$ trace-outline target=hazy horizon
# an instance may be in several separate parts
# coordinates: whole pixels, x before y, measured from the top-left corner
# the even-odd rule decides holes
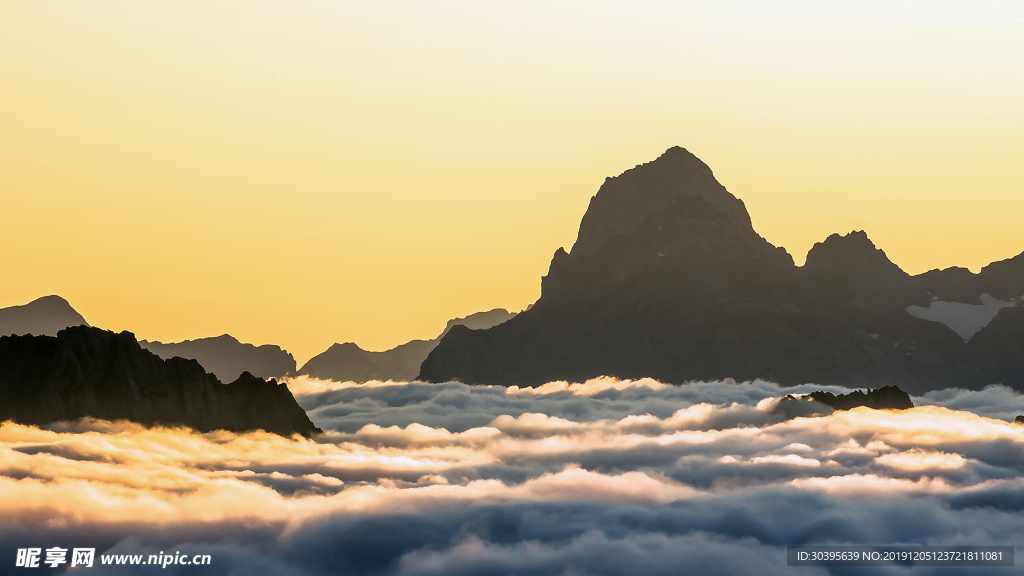
[[[372,351],[438,335],[449,319],[499,307],[518,312],[534,301],[554,250],[572,245],[582,214],[605,178],[657,157],[670,146],[683,146],[707,163],[726,187],[746,203],[757,232],[801,261],[809,248],[831,234],[862,230],[902,268],[911,273],[952,266],[979,267],[1024,252],[1022,176],[1024,75],[1015,61],[1024,48],[1024,7],[1010,2],[825,5],[811,2],[728,2],[709,7],[640,2],[418,3],[147,3],[0,2],[0,77],[5,105],[0,110],[0,213],[4,214],[0,307],[23,304],[50,293],[64,297],[93,325],[168,343],[228,333],[244,342],[280,344],[302,362],[336,342],[353,341]]]

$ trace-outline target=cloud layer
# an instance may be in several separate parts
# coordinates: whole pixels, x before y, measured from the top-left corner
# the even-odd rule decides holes
[[[784,397],[822,387],[780,388],[770,383],[697,382],[677,387],[650,381],[596,380],[582,384],[551,383],[539,389],[393,383],[354,384],[297,379],[289,384],[324,435],[311,439],[144,427],[124,422],[83,421],[40,429],[6,422],[0,429],[0,554],[0,574],[13,569],[14,549],[21,546],[93,546],[108,553],[210,553],[215,561],[211,567],[169,567],[161,573],[316,574],[747,574],[792,574],[784,564],[787,544],[1016,544],[1024,538],[1024,426],[1008,423],[1024,399],[1008,389],[993,387],[977,392],[949,390],[914,399],[919,408],[897,412],[860,409],[839,413],[817,403]],[[880,574],[942,574],[943,569],[874,569]],[[803,568],[808,575],[848,572]],[[114,567],[94,567],[90,573],[118,573]]]

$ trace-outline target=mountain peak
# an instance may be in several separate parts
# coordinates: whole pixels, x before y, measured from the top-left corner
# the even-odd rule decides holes
[[[591,201],[587,211],[582,220],[577,240],[571,251],[572,256],[587,256],[595,254],[609,238],[618,235],[629,235],[641,230],[647,220],[662,214],[679,204],[682,197],[694,217],[705,218],[712,214],[723,216],[728,225],[749,234],[755,234],[744,204],[716,180],[712,171],[705,163],[684,148],[676,146],[669,149],[655,160],[639,165],[605,181]]]
[[[653,162],[664,161],[680,161],[697,164],[710,173],[711,169],[702,161],[698,157],[681,146],[676,145],[669,148]]]
[[[542,280],[542,301],[575,302],[616,291],[622,286],[638,282],[654,292],[690,289],[710,290],[716,282],[733,282],[727,278],[753,274],[778,279],[794,267],[792,258],[784,249],[773,246],[755,232],[744,204],[717,181],[709,166],[681,147],[673,147],[653,161],[638,166],[606,180],[593,198],[581,222],[577,241],[569,252],[556,251],[549,272]]]
[[[58,295],[49,295],[37,299],[27,304],[0,309],[0,334],[27,334],[55,336],[59,330],[71,326],[88,325],[84,318],[76,311],[72,307],[68,301]]]
[[[70,307],[70,303],[65,299],[58,295],[47,295],[39,298],[31,302],[30,305],[61,307]]]
[[[852,231],[844,236],[834,233],[821,242],[815,244],[808,253],[805,265],[806,270],[818,272],[826,271],[848,278],[871,278],[876,280],[880,278],[907,277],[907,273],[889,259],[883,250],[877,248],[864,231]]]

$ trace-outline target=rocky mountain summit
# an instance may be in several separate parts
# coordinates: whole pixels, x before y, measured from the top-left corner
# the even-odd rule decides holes
[[[626,378],[652,377],[668,382],[732,378],[739,381],[761,378],[787,385],[810,382],[859,388],[898,385],[912,393],[953,386],[973,388],[997,382],[1024,390],[1024,255],[990,265],[977,274],[958,267],[911,276],[897,266],[860,231],[831,236],[811,248],[804,266],[796,266],[790,254],[756,234],[744,204],[717,181],[710,168],[689,152],[676,146],[655,160],[606,180],[589,204],[572,251],[557,249],[542,284],[542,295],[531,309],[486,331],[454,326],[423,362],[419,379],[435,382],[458,380],[469,383],[535,385],[554,380],[582,381],[604,375]]]
[[[202,432],[220,429],[239,432],[259,429],[287,436],[294,434],[309,436],[321,430],[314,426],[285,385],[244,373],[231,384],[223,384],[194,360],[177,357],[165,360],[142,348],[130,332],[116,333],[86,326],[61,329],[56,336],[0,336],[0,421],[9,420],[38,425],[87,417],[111,420],[126,419],[143,424],[185,425]]]

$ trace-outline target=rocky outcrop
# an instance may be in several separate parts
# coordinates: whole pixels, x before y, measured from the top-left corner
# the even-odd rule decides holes
[[[433,340],[414,340],[383,352],[373,352],[364,350],[354,343],[334,344],[326,351],[309,360],[300,370],[300,374],[343,382],[347,381],[364,382],[374,380],[411,381],[419,374],[421,364],[431,351],[452,328],[457,326],[475,330],[490,328],[511,319],[515,314],[503,309],[494,309],[489,311],[476,313],[463,318],[450,320],[441,334]]]
[[[115,333],[91,327],[80,326],[61,330],[56,336],[7,336],[0,338],[0,421],[9,420],[38,425],[87,417],[110,420],[125,419],[147,425],[185,425],[202,432],[220,429],[239,432],[260,429],[283,435],[299,434],[307,437],[319,431],[308,418],[284,384],[258,378],[246,373],[230,384],[223,384],[194,360],[176,357],[164,360],[142,348],[130,332]]]
[[[858,390],[845,394],[838,395],[825,391],[815,391],[808,395],[813,400],[829,406],[835,410],[848,410],[858,407],[866,407],[878,410],[901,410],[915,408],[909,395],[898,387],[894,386],[887,386],[876,389],[870,389],[866,392]]]
[[[296,370],[296,361],[290,353],[275,345],[265,345],[257,346],[241,342],[228,334],[216,337],[204,338],[174,343],[151,342],[144,340],[140,341],[141,346],[165,359],[179,357],[196,360],[206,369],[225,382],[236,380],[242,373],[247,372],[260,378],[278,378],[293,374]]]
[[[22,335],[27,334],[55,336],[61,329],[72,326],[88,325],[85,319],[64,299],[58,296],[53,295],[40,298],[24,305],[5,308],[0,309],[0,335]]]
[[[979,275],[966,270],[937,271],[917,276],[907,275],[861,232],[831,236],[811,249],[804,266],[796,267],[791,256],[755,233],[743,203],[719,184],[708,167],[685,149],[672,148],[659,158],[605,181],[582,219],[578,239],[571,251],[556,250],[536,305],[511,320],[486,331],[454,327],[431,352],[421,367],[420,379],[437,382],[451,380],[482,384],[535,385],[554,380],[580,381],[604,375],[626,378],[651,377],[670,382],[732,378],[741,381],[761,378],[788,385],[811,382],[860,388],[895,385],[914,393],[951,386],[978,387],[997,382],[1024,389],[1024,372],[1014,372],[1024,349],[1009,354],[1024,320],[1014,316],[1024,292],[1024,255],[985,268]],[[1002,348],[988,343],[1004,335],[1011,338]],[[962,325],[981,328],[964,339]],[[951,305],[966,300],[967,309]],[[999,323],[984,316],[999,314]]]

